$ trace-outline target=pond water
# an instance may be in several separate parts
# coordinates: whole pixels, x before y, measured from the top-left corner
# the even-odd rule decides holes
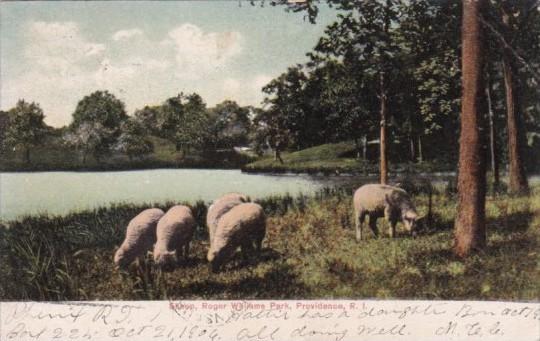
[[[244,193],[254,198],[259,198],[288,193],[292,195],[313,193],[326,186],[343,185],[359,186],[371,182],[377,182],[377,177],[345,176],[270,175],[243,173],[239,170],[179,169],[148,170],[112,172],[36,172],[0,173],[0,220],[11,220],[21,216],[45,213],[55,215],[61,215],[81,210],[107,206],[113,203],[128,203],[139,204],[172,201],[176,202],[183,201],[194,202],[199,199],[209,202],[225,193],[234,191]],[[436,183],[443,184],[451,174],[431,174],[426,176]],[[529,179],[532,185],[540,183],[540,176],[534,176]]]
[[[197,200],[211,201],[222,194],[233,191],[242,192],[254,198],[265,197],[274,194],[311,194],[331,182],[302,175],[264,175],[246,174],[236,170],[176,169],[111,172],[66,172],[0,173],[0,220],[11,220],[23,215],[45,213],[56,215],[108,205],[112,203],[132,203],[137,204],[168,201],[186,201],[193,202]]]

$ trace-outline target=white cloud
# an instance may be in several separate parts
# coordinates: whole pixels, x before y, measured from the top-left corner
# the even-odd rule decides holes
[[[184,78],[199,78],[202,74],[210,72],[223,67],[235,56],[241,52],[242,48],[242,37],[240,33],[232,31],[228,32],[205,32],[200,28],[192,24],[186,23],[172,30],[168,34],[168,38],[162,43],[165,45],[172,45],[175,50],[175,58],[178,76]]]
[[[45,111],[47,123],[56,126],[68,123],[75,108],[76,101],[91,91],[96,90],[95,85],[91,78],[92,71],[98,67],[106,51],[106,45],[91,41],[81,33],[77,24],[73,22],[48,22],[38,21],[29,23],[25,35],[25,47],[23,51],[25,62],[29,67],[16,78],[7,80],[2,77],[2,83],[8,86],[2,86],[2,107],[11,107],[20,98],[39,103]]]
[[[45,22],[39,21],[30,24],[28,30],[28,44],[24,54],[29,60],[50,72],[56,72],[66,76],[72,68],[80,66],[80,64],[89,63],[98,60],[105,50],[105,45],[88,41],[82,36],[76,23],[72,22]]]
[[[240,89],[240,81],[237,80],[233,78],[228,78],[223,81],[223,86],[222,86],[224,94],[233,94],[237,93]]]
[[[97,90],[108,90],[125,102],[128,113],[147,104],[157,104],[181,91],[200,93],[210,106],[228,98],[235,100],[243,105],[260,103],[260,88],[271,77],[259,75],[252,78],[224,76],[229,71],[223,72],[242,51],[242,36],[237,32],[205,32],[193,24],[185,24],[169,31],[164,40],[151,41],[138,29],[119,30],[112,35],[112,40],[121,41],[140,35],[139,39],[130,42],[128,47],[120,47],[111,41],[109,46],[86,35],[75,22],[38,22],[29,22],[24,36],[23,61],[29,67],[12,78],[6,78],[4,72],[0,74],[2,82],[0,101],[2,109],[11,108],[19,98],[39,103],[45,111],[47,123],[54,126],[68,125],[77,102],[83,97]]]
[[[264,95],[261,90],[262,87],[270,82],[273,78],[267,75],[258,75],[252,78],[239,80],[234,78],[226,78],[222,83],[220,93],[215,94],[221,97],[215,99],[216,104],[227,99],[236,101],[241,105],[259,105],[263,99]]]
[[[261,91],[262,93],[262,88],[268,84],[273,78],[273,77],[266,75],[260,75],[254,78],[253,84],[254,90],[260,93]]]
[[[133,28],[135,29],[120,30],[116,32],[112,35],[112,39],[115,41],[129,40],[130,39],[138,36],[142,36],[143,35],[143,31],[137,28]]]

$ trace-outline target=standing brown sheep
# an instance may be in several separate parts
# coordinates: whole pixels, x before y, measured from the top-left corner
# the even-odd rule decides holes
[[[369,225],[376,236],[378,234],[376,222],[378,218],[383,217],[390,223],[390,236],[394,237],[396,233],[396,225],[398,221],[402,221],[407,231],[414,234],[415,223],[418,217],[416,210],[407,192],[400,188],[386,185],[374,184],[369,184],[363,186],[356,190],[353,200],[355,225],[356,227],[356,238],[359,242],[362,238],[362,228],[366,216],[369,216]]]

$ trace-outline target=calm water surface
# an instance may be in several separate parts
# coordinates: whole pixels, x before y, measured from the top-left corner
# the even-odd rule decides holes
[[[295,194],[301,193],[309,194],[323,187],[326,183],[306,176],[296,175],[286,175],[278,176],[245,174],[237,170],[161,169],[153,170],[114,172],[49,172],[27,173],[0,173],[0,219],[5,220],[13,219],[22,215],[43,213],[56,214],[64,214],[74,211],[104,206],[114,203],[133,203],[137,204],[168,201],[192,201],[199,200],[210,201],[222,194],[233,191],[245,193],[254,198],[286,193]]]
[[[357,186],[370,182],[377,182],[376,177],[313,177],[302,175],[263,175],[242,173],[238,170],[172,169],[111,172],[43,172],[21,173],[0,173],[0,220],[11,220],[24,215],[46,213],[56,215],[61,215],[80,210],[106,206],[112,203],[130,203],[139,204],[169,201],[190,201],[203,200],[208,202],[225,193],[233,191],[242,192],[254,198],[266,197],[270,195],[287,193],[294,195],[301,193],[310,194],[324,187],[339,184],[353,184]],[[427,176],[435,183],[445,183],[446,175],[434,174]],[[529,179],[531,184],[540,184],[540,176],[534,176]]]

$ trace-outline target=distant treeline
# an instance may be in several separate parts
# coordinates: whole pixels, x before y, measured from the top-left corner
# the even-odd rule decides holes
[[[6,112],[0,112],[0,134],[3,157],[2,170],[88,169],[92,170],[167,167],[194,167],[223,168],[238,167],[252,159],[248,154],[236,152],[233,148],[237,146],[248,146],[251,139],[253,108],[240,106],[234,101],[225,101],[209,109],[198,94],[183,94],[167,99],[162,105],[143,108],[128,116],[123,102],[107,91],[97,91],[80,100],[73,114],[72,122],[68,126],[56,128],[45,125],[43,111],[38,104],[20,100],[15,107]]]
[[[21,101],[12,109],[0,114],[0,136],[4,153],[17,153],[19,159],[31,164],[33,149],[48,140],[45,136],[58,135],[57,141],[78,154],[80,164],[100,163],[114,155],[122,154],[131,161],[161,154],[156,148],[155,137],[174,145],[175,159],[184,160],[237,146],[248,147],[259,155],[272,150],[279,161],[281,151],[294,151],[328,143],[352,141],[356,144],[355,157],[374,161],[379,159],[379,144],[381,140],[390,164],[394,163],[426,161],[457,164],[460,127],[459,118],[461,107],[461,1],[391,1],[355,2],[332,0],[340,11],[335,23],[329,25],[313,50],[307,53],[309,62],[292,66],[261,89],[266,96],[261,107],[241,106],[229,99],[209,109],[199,94],[179,94],[156,106],[147,106],[128,116],[123,103],[108,91],[97,91],[83,98],[75,108],[72,121],[67,127],[52,129],[43,123],[43,113],[38,104]],[[536,1],[490,3],[482,20],[486,27],[484,76],[486,80],[482,105],[485,121],[482,125],[486,137],[482,142],[492,156],[492,170],[498,169],[499,164],[523,165],[529,171],[540,170],[540,88],[538,84],[540,71],[540,12]],[[308,5],[294,3],[292,9],[305,10]]]

